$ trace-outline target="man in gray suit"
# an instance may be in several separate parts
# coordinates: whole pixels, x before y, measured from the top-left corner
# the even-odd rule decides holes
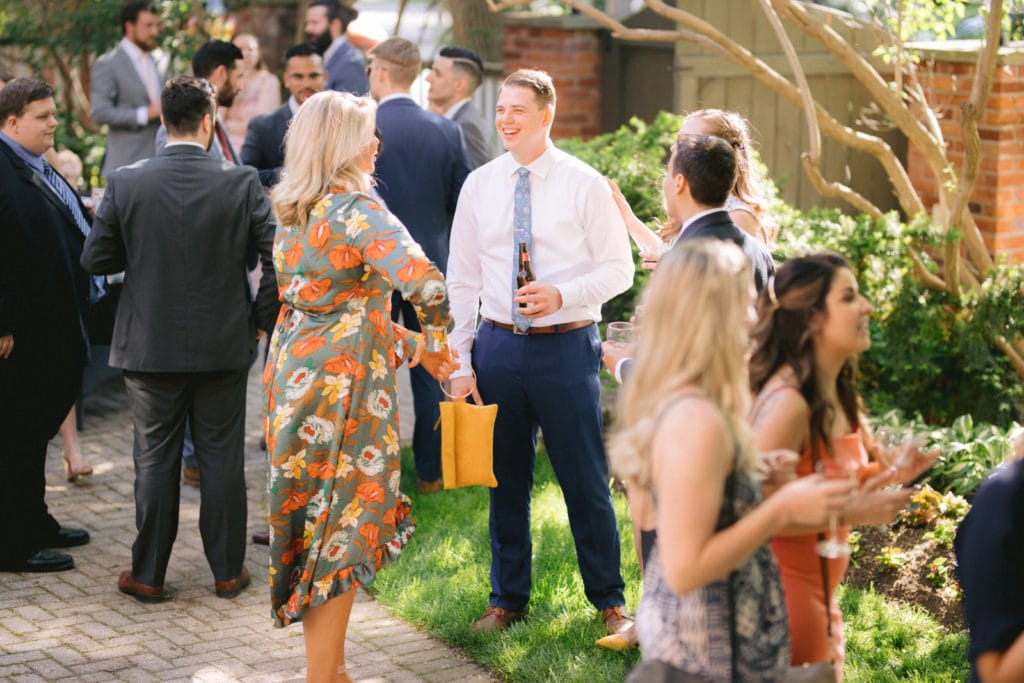
[[[426,79],[429,83],[428,98],[431,110],[459,123],[471,170],[483,165],[492,159],[490,131],[494,128],[487,123],[470,98],[482,82],[483,66],[481,58],[470,49],[458,47],[445,47],[439,53]]]
[[[104,178],[118,168],[152,156],[155,137],[160,121],[160,92],[168,67],[168,57],[155,47],[160,18],[157,7],[148,0],[131,0],[124,5],[120,16],[124,37],[115,48],[98,59],[91,70],[91,117],[96,124],[108,126],[107,146],[101,172]]]
[[[157,156],[113,173],[82,255],[82,265],[90,273],[126,272],[114,329],[109,365],[123,369],[133,419],[137,537],[132,548],[132,568],[120,574],[118,589],[146,603],[167,599],[162,585],[177,529],[182,442],[186,416],[190,418],[201,475],[200,531],[218,597],[235,597],[250,581],[244,564],[246,513],[243,450],[246,378],[257,348],[258,329],[269,330],[278,307],[271,252],[275,228],[270,205],[254,169],[216,161],[206,153],[214,133],[216,105],[214,88],[205,80],[183,76],[169,81],[162,94],[163,119],[169,132],[169,143]],[[246,254],[254,244],[263,258],[263,279],[254,304],[247,279]]]

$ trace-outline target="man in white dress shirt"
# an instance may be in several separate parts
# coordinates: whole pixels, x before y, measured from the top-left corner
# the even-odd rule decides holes
[[[461,192],[453,225],[447,279],[455,326],[451,339],[465,369],[452,380],[453,394],[472,394],[474,401],[499,404],[494,436],[494,470],[499,485],[491,491],[491,592],[488,607],[473,629],[477,631],[501,630],[526,616],[531,584],[530,499],[538,428],[543,430],[545,447],[563,492],[586,595],[600,612],[609,633],[620,632],[633,623],[624,612],[623,581],[620,570],[620,542],[611,501],[599,401],[600,340],[596,326],[602,304],[629,287],[634,273],[627,233],[605,181],[597,171],[555,148],[548,137],[555,113],[555,92],[550,77],[542,71],[518,70],[504,80],[496,105],[496,129],[508,152],[471,173]],[[517,289],[515,275],[517,245],[526,243],[536,281]]]

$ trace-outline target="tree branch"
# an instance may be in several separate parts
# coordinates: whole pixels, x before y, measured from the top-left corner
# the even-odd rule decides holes
[[[995,337],[994,344],[997,349],[1007,356],[1013,368],[1020,378],[1024,378],[1024,358],[1002,335]]]
[[[937,291],[947,291],[945,282],[927,269],[920,254],[916,248],[910,247],[908,251],[913,265],[914,271],[920,281],[928,288]]]
[[[972,88],[969,98],[961,107],[961,126],[963,134],[964,155],[958,188],[951,204],[951,210],[947,233],[959,228],[962,235],[970,229],[966,227],[969,220],[968,202],[975,188],[980,160],[980,137],[978,131],[978,123],[991,91],[993,71],[995,67],[1001,31],[1002,0],[990,0],[984,45],[978,56]],[[945,255],[946,280],[952,294],[958,296],[960,292],[959,276],[960,246],[959,240],[947,240]]]
[[[846,185],[836,182],[828,182],[822,175],[819,168],[813,161],[809,153],[804,153],[801,157],[804,169],[814,187],[822,196],[841,198],[858,210],[877,220],[885,214],[869,200]]]

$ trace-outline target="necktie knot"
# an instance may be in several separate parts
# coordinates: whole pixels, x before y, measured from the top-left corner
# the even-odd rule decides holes
[[[518,176],[523,179],[527,178],[530,172],[528,168],[524,167],[520,167],[517,171]]]

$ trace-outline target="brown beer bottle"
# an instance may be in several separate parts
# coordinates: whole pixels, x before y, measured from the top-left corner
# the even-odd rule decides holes
[[[527,284],[534,281],[535,277],[530,266],[530,256],[525,242],[520,242],[518,253],[518,266],[516,276],[517,287],[522,288]],[[519,308],[525,308],[529,304],[520,302]]]

